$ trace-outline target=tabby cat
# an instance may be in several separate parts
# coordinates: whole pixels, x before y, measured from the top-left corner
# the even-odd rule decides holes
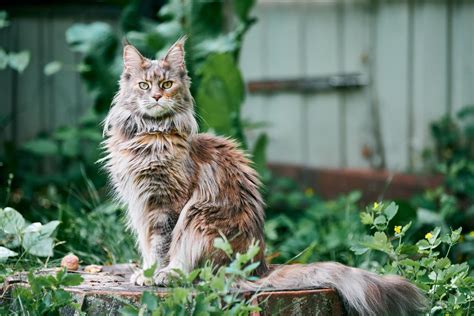
[[[222,234],[226,236],[236,252],[245,252],[253,240],[258,241],[261,249],[255,259],[261,263],[255,272],[261,278],[254,283],[242,281],[240,286],[251,290],[260,287],[286,288],[333,287],[341,296],[350,314],[373,315],[411,315],[424,310],[424,297],[415,286],[397,276],[379,276],[372,273],[330,262],[302,265],[290,265],[271,268],[265,262],[263,232],[264,218],[263,201],[259,192],[260,182],[257,173],[251,168],[249,160],[233,140],[199,132],[193,110],[194,102],[190,92],[190,81],[185,64],[184,41],[183,37],[173,45],[163,59],[153,60],[143,57],[133,45],[125,44],[123,53],[124,67],[120,82],[120,87],[104,124],[104,146],[107,154],[104,161],[118,199],[127,205],[127,215],[129,227],[136,234],[138,247],[143,259],[143,270],[156,263],[158,267],[153,278],[155,285],[166,286],[175,268],[187,273],[208,259],[220,266],[228,261],[224,253],[213,248],[213,241]],[[131,282],[142,285],[146,282],[142,269],[133,274]]]

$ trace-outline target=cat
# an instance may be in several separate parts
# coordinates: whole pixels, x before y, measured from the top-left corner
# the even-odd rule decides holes
[[[305,265],[289,265],[271,268],[266,264],[264,256],[265,245],[263,236],[264,214],[264,203],[259,191],[261,185],[258,175],[251,166],[251,162],[235,141],[225,138],[199,132],[194,115],[194,101],[190,91],[190,80],[185,64],[184,37],[171,46],[162,59],[154,60],[143,57],[137,49],[129,44],[125,44],[123,52],[124,67],[119,83],[119,90],[114,99],[110,110],[104,122],[104,146],[106,154],[103,160],[110,177],[117,198],[127,205],[128,225],[135,234],[145,269],[158,264],[152,281],[157,285],[166,286],[175,268],[187,273],[207,260],[211,260],[217,265],[226,264],[228,259],[224,253],[213,248],[213,241],[222,234],[227,237],[235,252],[245,252],[253,241],[259,242],[260,250],[255,258],[260,264],[254,273],[261,278],[257,282],[242,281],[240,287],[244,289],[257,289],[261,287],[288,288],[333,287],[341,296],[350,315],[411,315],[423,311],[425,307],[425,298],[415,286],[399,276],[380,276],[360,269],[348,267],[334,262],[327,262]],[[140,285],[147,283],[142,270],[138,270],[131,276],[131,282]]]

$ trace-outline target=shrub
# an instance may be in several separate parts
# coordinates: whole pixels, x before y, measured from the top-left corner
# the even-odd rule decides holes
[[[434,315],[441,311],[447,314],[471,314],[471,304],[474,299],[472,294],[474,290],[474,278],[469,275],[469,267],[467,263],[453,264],[449,257],[452,248],[459,242],[461,235],[461,228],[445,234],[439,234],[442,230],[438,227],[426,233],[424,238],[414,243],[405,238],[409,229],[413,226],[411,222],[403,226],[392,226],[390,222],[398,212],[398,206],[393,203],[376,203],[360,214],[361,221],[364,225],[368,225],[373,233],[365,236],[357,246],[351,248],[358,255],[366,254],[365,266],[373,267],[381,273],[398,274],[410,280],[426,293],[430,303],[430,315]],[[374,250],[378,256],[383,253],[382,257],[373,257],[369,254]]]

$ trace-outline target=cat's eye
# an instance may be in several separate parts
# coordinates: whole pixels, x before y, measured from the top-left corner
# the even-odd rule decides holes
[[[168,89],[172,87],[173,83],[172,81],[166,81],[162,83],[161,86],[164,89]]]
[[[149,84],[146,82],[139,82],[139,87],[144,90],[150,89],[149,88]]]

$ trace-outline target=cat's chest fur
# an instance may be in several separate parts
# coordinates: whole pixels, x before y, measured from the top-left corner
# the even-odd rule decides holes
[[[168,133],[152,132],[140,134],[128,139],[117,136],[111,138],[107,145],[110,153],[110,165],[115,167],[111,171],[114,181],[114,185],[122,201],[130,205],[139,202],[145,209],[164,208],[178,210],[186,201],[190,192],[191,164],[189,157],[189,144],[185,137],[178,134]]]

